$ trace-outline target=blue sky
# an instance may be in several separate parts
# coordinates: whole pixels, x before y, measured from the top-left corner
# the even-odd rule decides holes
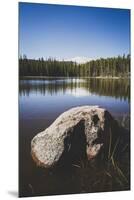
[[[46,58],[51,57],[59,59],[67,59],[77,57],[86,57],[92,59],[103,57],[109,57],[121,55],[130,53],[130,11],[126,9],[114,9],[86,7],[73,6],[55,5],[41,4],[23,3],[19,3],[19,54],[21,55],[26,54],[28,58],[37,58],[42,57]]]

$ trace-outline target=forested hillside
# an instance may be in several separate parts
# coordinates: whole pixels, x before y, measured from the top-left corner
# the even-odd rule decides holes
[[[124,56],[126,55],[115,57],[109,58],[103,59],[105,58],[101,58],[96,60],[91,60],[91,61],[84,64],[77,64],[76,62],[68,61],[58,61],[54,59],[50,58],[46,60],[42,59],[44,58],[40,58],[37,60],[33,59],[29,59],[24,55],[25,56],[19,58],[19,75],[22,76],[55,76],[62,77],[60,76],[71,77],[84,77],[109,76],[116,77],[114,76],[123,77],[128,77],[130,73],[130,55]]]

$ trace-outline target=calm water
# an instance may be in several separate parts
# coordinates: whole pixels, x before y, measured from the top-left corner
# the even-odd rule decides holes
[[[72,185],[67,178],[68,174],[54,174],[51,172],[44,171],[44,169],[38,169],[33,161],[32,161],[30,153],[30,142],[33,137],[39,132],[43,130],[47,127],[63,112],[68,109],[72,107],[83,105],[98,105],[105,108],[110,111],[113,116],[118,119],[124,116],[129,116],[130,98],[129,89],[130,91],[130,84],[129,80],[123,79],[72,79],[26,79],[20,80],[19,98],[20,118],[20,159],[20,196],[24,196],[56,194],[73,193],[98,191],[95,189],[82,189],[83,186],[79,185],[80,180],[72,179],[71,180]]]

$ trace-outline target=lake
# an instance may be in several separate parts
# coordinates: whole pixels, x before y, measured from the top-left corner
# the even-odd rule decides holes
[[[85,184],[81,181],[80,176],[74,176],[74,174],[80,173],[76,170],[70,168],[70,172],[66,173],[60,171],[59,173],[38,168],[36,166],[31,157],[30,152],[30,143],[32,138],[39,132],[43,130],[49,126],[60,114],[69,109],[76,106],[87,105],[98,105],[105,108],[118,120],[122,122],[123,119],[127,117],[129,118],[130,110],[130,79],[102,79],[86,78],[82,79],[76,78],[24,78],[20,79],[19,86],[19,157],[20,169],[19,173],[20,179],[19,178],[20,190],[20,196],[32,196],[43,195],[60,194],[73,193],[90,192],[103,191],[103,189],[97,189],[98,187],[94,186],[94,188],[87,188],[86,182]],[[129,126],[129,122],[124,125],[128,128]],[[69,175],[72,179],[67,179]],[[117,190],[121,190],[118,186]],[[104,190],[109,192],[109,189]],[[115,188],[111,190],[116,190]]]

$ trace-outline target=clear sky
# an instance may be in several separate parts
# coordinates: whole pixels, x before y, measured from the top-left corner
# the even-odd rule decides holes
[[[73,6],[55,5],[41,4],[23,3],[19,3],[19,54],[21,55],[26,54],[28,58],[34,58],[45,57],[43,58],[53,57],[59,59],[67,59],[77,57],[87,57],[93,59],[103,57],[108,57],[121,55],[130,53],[130,11],[126,9],[115,9],[101,8],[85,7]]]

